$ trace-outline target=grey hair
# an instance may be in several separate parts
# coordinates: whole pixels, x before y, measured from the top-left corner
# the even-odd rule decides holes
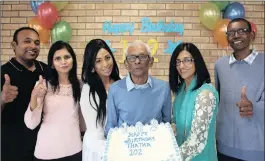
[[[126,48],[125,52],[125,56],[129,55],[128,54],[128,50],[130,47],[139,46],[141,45],[144,46],[147,51],[149,56],[151,57],[151,50],[149,46],[145,43],[140,40],[136,40],[134,41]]]

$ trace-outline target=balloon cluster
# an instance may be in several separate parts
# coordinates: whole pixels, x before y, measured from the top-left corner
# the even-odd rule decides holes
[[[207,28],[213,31],[214,39],[222,48],[224,48],[228,46],[228,44],[226,36],[227,26],[231,20],[238,18],[244,18],[245,16],[245,9],[243,5],[237,2],[231,3],[228,1],[213,1],[205,3],[201,6],[200,13],[200,22]],[[251,22],[252,31],[256,34],[257,30],[257,28],[255,24]]]
[[[31,19],[28,23],[29,27],[33,28],[39,33],[40,37],[40,42],[44,44],[48,43],[50,39],[50,35],[52,43],[57,42],[55,41],[61,40],[67,42],[71,39],[72,35],[72,29],[69,23],[65,21],[59,21],[59,12],[69,3],[67,2],[50,2],[43,0],[39,0],[37,1],[30,1],[30,3],[32,10],[35,14],[36,16]]]

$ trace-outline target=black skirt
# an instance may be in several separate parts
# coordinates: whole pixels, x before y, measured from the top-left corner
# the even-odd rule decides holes
[[[80,151],[80,152],[73,155],[61,158],[56,159],[46,160],[39,159],[35,157],[35,161],[82,161],[82,151]]]

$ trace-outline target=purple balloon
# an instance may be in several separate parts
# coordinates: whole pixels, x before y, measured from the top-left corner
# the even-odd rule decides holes
[[[235,3],[231,3],[230,6],[229,4],[225,10],[223,18],[224,17],[225,19],[229,19],[232,20],[238,18],[244,18],[245,16],[245,9],[243,5],[237,2],[233,2]]]

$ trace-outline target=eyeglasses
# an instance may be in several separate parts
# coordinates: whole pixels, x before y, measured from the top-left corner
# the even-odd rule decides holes
[[[236,31],[238,33],[236,34],[243,35],[250,32],[250,29],[245,28],[241,28],[237,30],[231,30],[226,32],[227,36],[231,36],[231,37],[235,36]]]
[[[178,59],[176,61],[176,66],[180,66],[181,65],[181,61],[185,66],[190,66],[194,60],[193,58],[185,57],[182,61]]]
[[[127,61],[131,62],[135,62],[137,58],[141,61],[147,61],[149,59],[149,55],[129,55],[131,56],[127,56],[126,59]]]

